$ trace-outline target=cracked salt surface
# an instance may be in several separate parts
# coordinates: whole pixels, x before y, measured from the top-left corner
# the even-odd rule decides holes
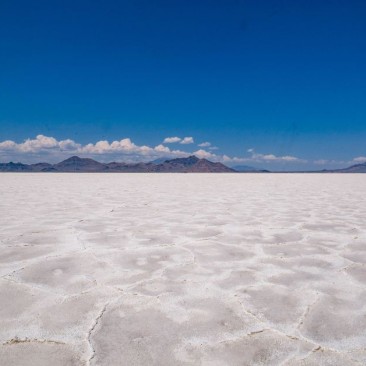
[[[8,365],[238,365],[340,365],[365,365],[366,359],[366,175],[285,174],[277,175],[243,174],[10,174],[0,175],[0,365]]]

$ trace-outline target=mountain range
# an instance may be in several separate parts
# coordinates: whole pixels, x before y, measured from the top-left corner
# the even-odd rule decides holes
[[[89,158],[81,158],[77,156],[73,156],[61,162],[56,164],[40,163],[34,164],[12,163],[0,163],[0,172],[107,172],[160,172],[162,173],[167,172],[178,173],[200,172],[231,173],[236,171],[228,167],[221,163],[208,161],[207,159],[200,159],[195,156],[190,156],[186,158],[179,158],[168,160],[161,162],[150,162],[146,163],[142,162],[133,164],[116,162],[105,163],[101,163]]]
[[[261,170],[248,166],[238,166],[231,168],[219,162],[212,162],[206,159],[200,159],[195,156],[191,156],[183,158],[169,159],[159,159],[151,162],[129,163],[118,162],[102,163],[89,158],[81,158],[77,156],[73,156],[65,160],[56,164],[42,163],[30,164],[16,163],[12,162],[6,163],[0,163],[0,172],[106,172],[104,173],[113,172],[126,172],[136,173],[141,172],[164,173],[168,172],[175,173],[189,173],[193,172],[202,173],[249,173],[268,173],[269,171],[265,170]],[[347,168],[332,170],[313,171],[310,173],[366,173],[366,162],[359,164],[353,165]]]

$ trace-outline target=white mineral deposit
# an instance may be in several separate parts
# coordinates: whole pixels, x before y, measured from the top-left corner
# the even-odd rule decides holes
[[[158,366],[187,365],[233,366],[240,365],[332,365],[347,366],[366,365],[366,175],[314,174],[37,174],[9,173],[0,175],[0,364],[5,366],[20,365],[34,366],[85,365],[154,365]]]

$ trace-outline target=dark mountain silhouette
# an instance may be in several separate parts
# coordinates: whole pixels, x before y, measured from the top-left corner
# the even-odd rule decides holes
[[[30,168],[30,166],[25,164],[9,162],[10,163],[0,163],[0,171],[3,172],[21,172],[32,171]]]
[[[156,165],[150,162],[148,163],[143,163],[143,162],[131,164],[125,163],[112,162],[110,163],[105,164],[107,168],[106,172],[154,172],[155,170]]]
[[[220,163],[216,163],[209,161],[206,159],[200,159],[195,156],[190,156],[186,158],[178,158],[166,161],[160,164],[156,165],[155,171],[160,172],[234,172],[236,171]]]
[[[321,172],[334,173],[366,173],[366,162],[358,164],[357,164],[346,168],[333,170],[324,170]]]
[[[105,163],[101,163],[89,158],[81,158],[77,156],[73,156],[59,163],[53,165],[48,163],[26,164],[9,162],[11,163],[0,164],[0,172],[117,172],[167,172],[200,172],[204,173],[215,172],[219,173],[224,172],[234,172],[236,171],[222,164],[209,161],[205,159],[200,159],[195,156],[190,156],[186,158],[180,158],[168,160],[158,164],[150,162],[146,163],[141,162],[132,164],[115,162]]]
[[[52,164],[46,163],[38,163],[30,165],[32,171],[46,171],[53,168]]]
[[[86,158],[81,158],[77,156],[73,156],[57,164],[53,165],[53,167],[56,171],[67,172],[98,172],[105,171],[107,168],[105,164],[96,161],[92,159]]]

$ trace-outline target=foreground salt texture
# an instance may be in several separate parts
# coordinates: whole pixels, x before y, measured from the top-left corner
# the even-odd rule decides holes
[[[0,325],[0,365],[267,365],[365,365],[366,358],[366,175],[171,174],[1,174],[0,179]]]

